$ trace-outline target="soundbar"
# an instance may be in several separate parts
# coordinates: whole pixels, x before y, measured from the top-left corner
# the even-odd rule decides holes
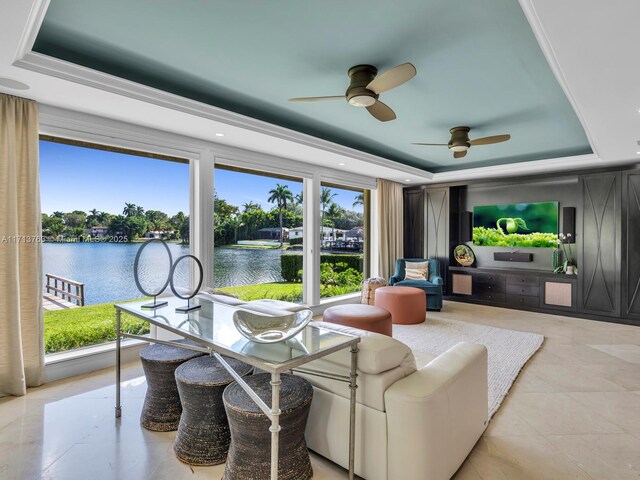
[[[533,253],[515,252],[494,252],[494,261],[521,262],[533,262]]]

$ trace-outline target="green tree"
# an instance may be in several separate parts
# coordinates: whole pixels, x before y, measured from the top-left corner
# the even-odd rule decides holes
[[[332,237],[334,241],[336,240],[335,231],[335,221],[343,215],[343,209],[334,202],[331,202],[326,212],[326,217],[331,221],[332,225]]]
[[[160,231],[166,231],[170,223],[169,218],[167,214],[161,211],[155,210],[147,210],[144,215],[147,220],[149,230]]]
[[[355,208],[358,206],[364,206],[364,193],[360,193],[355,196],[352,206]]]
[[[324,225],[325,216],[325,212],[328,206],[332,201],[332,200],[337,194],[331,191],[331,189],[327,187],[322,187],[320,195],[321,213],[321,220],[320,224],[322,228]]]
[[[127,217],[131,217],[136,215],[137,209],[138,208],[135,204],[131,203],[126,203],[125,201],[125,206],[123,210],[123,214]]]
[[[147,225],[147,221],[144,217],[140,216],[135,216],[126,218],[125,223],[127,227],[128,234],[127,235],[130,240],[134,240],[144,235],[148,230]]]
[[[270,197],[266,200],[271,203],[276,203],[278,210],[279,215],[280,237],[280,244],[282,247],[283,241],[283,222],[282,213],[283,209],[287,207],[287,202],[292,202],[294,201],[292,193],[286,185],[282,185],[277,183],[275,188],[269,191]]]
[[[64,225],[70,229],[84,228],[86,221],[87,216],[85,212],[78,210],[68,213],[64,214]]]
[[[62,234],[64,230],[64,224],[63,224],[61,219],[55,217],[55,221],[49,225],[49,234],[56,237]]]
[[[86,227],[89,228],[99,225],[100,221],[99,219],[101,214],[102,213],[95,208],[91,210],[90,209],[89,214],[86,218]]]
[[[182,240],[182,243],[188,244],[190,240],[190,229],[189,218],[190,217],[186,216],[185,217],[182,224],[180,225],[179,230],[180,236]]]

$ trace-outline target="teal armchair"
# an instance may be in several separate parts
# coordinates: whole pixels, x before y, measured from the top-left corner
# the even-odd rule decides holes
[[[444,282],[440,274],[440,262],[436,259],[432,259],[409,258],[407,259],[397,259],[395,273],[389,280],[389,285],[413,287],[419,288],[425,291],[427,299],[427,310],[431,310],[440,311],[442,307],[442,287]],[[405,266],[407,262],[429,262],[428,275],[428,280],[405,280]]]

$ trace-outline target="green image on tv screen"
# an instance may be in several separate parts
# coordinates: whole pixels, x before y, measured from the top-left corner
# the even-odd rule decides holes
[[[558,202],[541,202],[537,203],[525,203],[474,207],[474,214],[473,243],[477,246],[526,247],[556,247],[558,230]]]

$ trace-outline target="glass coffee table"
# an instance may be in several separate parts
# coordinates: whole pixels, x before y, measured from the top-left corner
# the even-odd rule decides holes
[[[233,313],[239,308],[215,302],[205,297],[197,296],[191,300],[192,305],[200,305],[200,308],[186,313],[177,313],[175,309],[184,305],[184,300],[175,297],[167,298],[168,305],[154,310],[141,308],[147,301],[116,304],[116,401],[115,414],[118,419],[122,411],[120,394],[121,372],[121,340],[126,337],[203,352],[215,357],[241,386],[271,421],[271,480],[276,480],[278,471],[279,423],[280,408],[279,397],[282,372],[291,371],[320,376],[348,383],[350,390],[349,463],[349,480],[354,478],[356,396],[357,382],[357,358],[359,337],[338,332],[313,324],[308,325],[297,335],[286,341],[270,344],[257,343],[249,340],[240,334],[233,323]],[[222,355],[237,359],[271,374],[272,398],[271,405],[267,405],[226,362]],[[121,315],[123,311],[160,328],[196,342],[200,346],[179,344],[169,341],[121,332]],[[344,375],[303,368],[305,364],[347,348],[350,349],[351,358],[350,371]]]

